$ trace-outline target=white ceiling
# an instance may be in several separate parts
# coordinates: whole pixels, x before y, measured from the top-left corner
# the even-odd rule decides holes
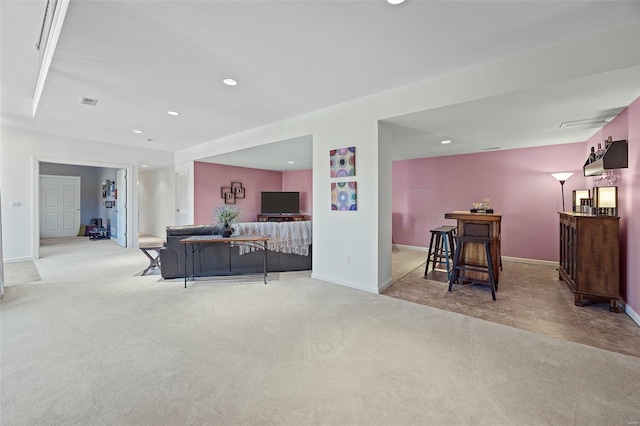
[[[34,46],[41,29],[45,0],[0,0],[0,122],[1,126],[173,152],[318,109],[492,61],[557,42],[632,23],[640,26],[640,1],[409,1],[393,7],[383,0],[265,1],[87,1],[71,0],[37,113],[31,117],[31,99],[38,73],[38,53]],[[502,149],[586,140],[597,130],[591,127],[557,133],[560,122],[617,113],[640,94],[638,67],[521,92],[392,118],[398,143],[397,158],[458,154],[498,146]],[[281,169],[283,151],[274,155],[278,143],[263,148],[246,150],[209,160],[242,166]],[[298,155],[294,167],[311,166],[311,138],[282,142],[287,155]],[[79,104],[82,96],[99,100],[95,108]],[[224,86],[222,79],[230,76],[240,81],[237,87]],[[438,145],[442,138],[457,140],[453,145]],[[178,118],[167,115],[168,109],[182,112]],[[134,129],[144,130],[144,135],[133,134]]]

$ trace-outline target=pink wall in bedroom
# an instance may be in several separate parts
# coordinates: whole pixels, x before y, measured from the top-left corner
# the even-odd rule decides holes
[[[584,152],[589,152],[591,146],[597,147],[597,143],[603,143],[604,139],[611,135],[614,140],[627,140],[628,146],[628,168],[615,170],[615,174],[619,177],[618,186],[618,197],[620,222],[621,262],[621,284],[620,293],[622,298],[635,313],[640,315],[640,262],[640,241],[638,237],[640,233],[640,104],[639,97],[625,109],[612,121],[594,135],[586,142]],[[589,182],[588,187],[593,187],[593,178],[586,178]]]
[[[195,162],[194,171],[194,220],[196,224],[210,224],[214,223],[213,213],[215,208],[225,203],[220,195],[221,187],[228,187],[232,182],[241,182],[245,188],[245,198],[236,200],[235,206],[240,209],[241,215],[237,221],[242,222],[253,222],[257,220],[257,216],[260,212],[260,197],[261,191],[282,191],[282,173],[280,172],[199,162]]]
[[[311,216],[313,211],[312,190],[313,172],[311,168],[306,170],[293,171],[287,172],[283,172],[282,183],[282,191],[298,191],[300,194],[300,213]]]
[[[392,243],[413,246],[428,247],[430,235],[429,230],[444,224],[453,225],[456,221],[444,220],[444,214],[449,211],[470,209],[474,201],[490,198],[495,211],[503,213],[502,226],[502,255],[507,256],[552,261],[558,261],[558,211],[562,210],[561,186],[549,173],[569,171],[575,173],[564,185],[566,210],[571,210],[571,190],[587,188],[585,179],[582,175],[582,166],[586,160],[584,142],[560,145],[398,161],[393,162],[392,203]]]

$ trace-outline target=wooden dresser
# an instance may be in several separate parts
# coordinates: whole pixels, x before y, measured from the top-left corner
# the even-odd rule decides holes
[[[565,281],[574,292],[575,306],[582,306],[585,300],[608,300],[610,304],[610,310],[614,312],[620,312],[619,301],[619,275],[620,263],[619,240],[619,217],[613,216],[591,215],[567,212],[559,212],[560,240],[559,278]]]

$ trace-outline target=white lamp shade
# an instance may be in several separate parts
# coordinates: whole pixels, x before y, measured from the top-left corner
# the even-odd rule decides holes
[[[559,181],[565,181],[574,174],[572,173],[574,172],[561,172],[559,173],[552,173],[551,175],[556,179]]]

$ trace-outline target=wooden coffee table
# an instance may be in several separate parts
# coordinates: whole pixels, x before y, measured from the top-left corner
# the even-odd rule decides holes
[[[187,288],[187,261],[189,249],[192,255],[192,275],[190,276],[195,282],[195,276],[193,273],[195,270],[194,259],[196,251],[205,248],[209,245],[222,244],[227,244],[240,245],[257,248],[263,251],[263,270],[264,284],[267,284],[267,243],[270,237],[264,236],[248,236],[224,237],[217,235],[195,235],[181,240],[178,242],[185,244],[185,249],[184,256],[185,260],[184,269],[184,287]],[[231,261],[229,258],[229,268],[231,273]]]

